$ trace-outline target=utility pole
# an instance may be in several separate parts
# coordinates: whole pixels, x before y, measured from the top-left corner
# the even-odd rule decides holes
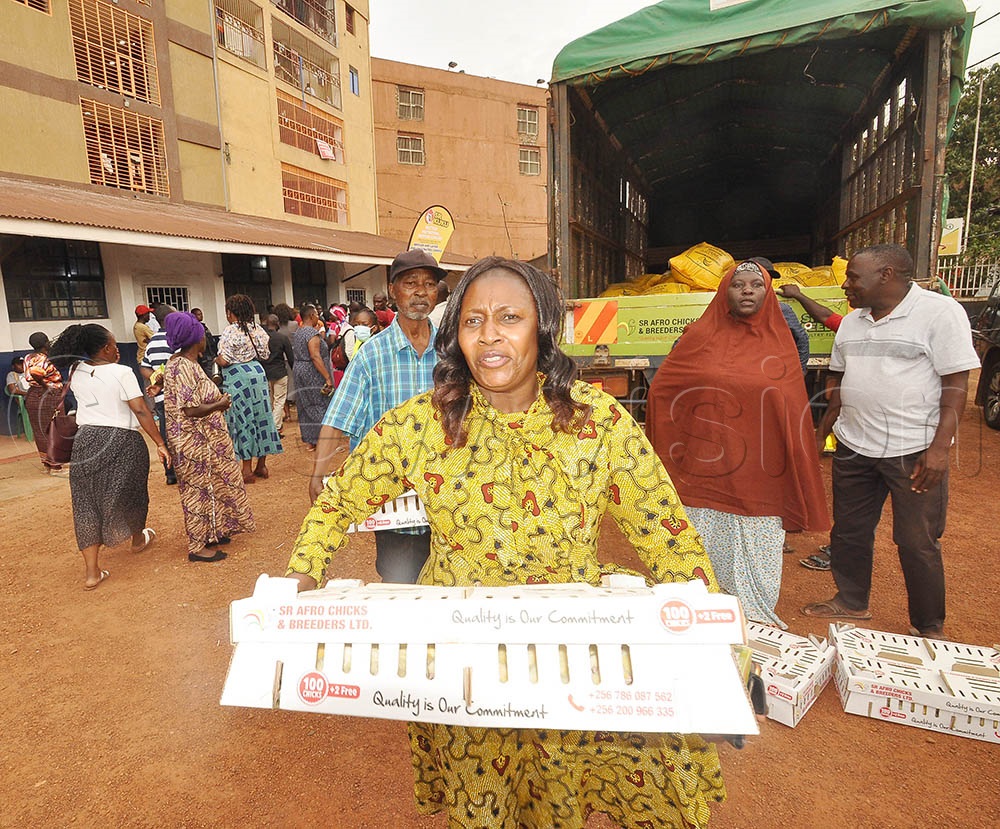
[[[985,70],[981,76],[979,84],[977,109],[974,133],[974,140],[972,150],[966,218],[965,216],[964,238],[962,246],[962,252],[966,250],[970,233],[972,201],[977,156],[983,89],[984,82],[987,76]]]

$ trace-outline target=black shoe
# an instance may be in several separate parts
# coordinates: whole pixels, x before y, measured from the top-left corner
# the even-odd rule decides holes
[[[171,485],[177,485],[177,479],[175,475],[171,475],[166,477],[166,485],[170,486]]]
[[[189,553],[188,558],[190,562],[201,562],[208,563],[221,561],[227,557],[227,553],[218,549],[212,556],[203,556],[192,553]]]

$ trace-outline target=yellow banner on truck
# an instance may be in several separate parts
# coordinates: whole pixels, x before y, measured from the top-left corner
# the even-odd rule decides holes
[[[714,296],[713,291],[692,293],[574,300],[572,309],[567,312],[563,349],[572,356],[593,356],[595,346],[606,345],[611,356],[624,357],[666,355],[687,325],[700,317]],[[812,319],[796,301],[783,300],[792,306],[809,335],[811,356],[828,356],[832,349],[834,332]],[[843,315],[850,311],[842,290],[836,285],[802,289],[805,295]]]

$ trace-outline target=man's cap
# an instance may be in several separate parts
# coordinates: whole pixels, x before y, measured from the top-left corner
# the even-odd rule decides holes
[[[148,306],[144,304],[136,305],[135,311],[135,315],[139,316],[153,312],[152,309]]]
[[[776,270],[773,263],[768,259],[763,257],[755,256],[746,261],[754,262],[764,268],[770,275],[772,279],[777,280],[782,278],[780,272]]]
[[[427,251],[420,249],[412,249],[398,255],[394,259],[390,270],[389,279],[390,283],[411,270],[420,269],[426,269],[434,273],[438,280],[443,279],[447,273],[443,268],[439,267],[436,259]]]

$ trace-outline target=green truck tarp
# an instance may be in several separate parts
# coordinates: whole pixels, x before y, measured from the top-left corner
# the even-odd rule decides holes
[[[587,84],[617,76],[641,73],[661,65],[724,60],[750,52],[824,40],[834,40],[883,28],[906,27],[941,29],[961,26],[968,17],[962,0],[915,0],[891,3],[884,0],[747,0],[736,2],[721,0],[664,0],[568,44],[558,54],[553,65],[552,82],[567,81]],[[967,32],[957,38],[963,68]]]

